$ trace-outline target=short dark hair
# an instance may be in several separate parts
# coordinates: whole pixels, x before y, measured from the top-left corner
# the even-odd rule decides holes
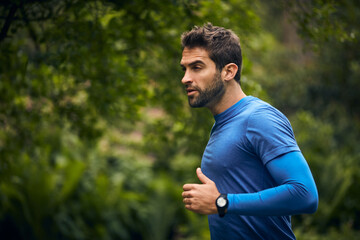
[[[210,23],[206,23],[202,27],[196,26],[191,30],[182,34],[181,38],[182,48],[184,49],[185,47],[190,48],[198,47],[203,48],[207,51],[211,60],[214,61],[218,70],[221,71],[225,65],[231,63],[235,63],[238,67],[238,71],[234,78],[240,85],[241,70],[242,64],[242,57],[240,43],[238,36],[230,29],[226,29],[222,27],[214,26]]]

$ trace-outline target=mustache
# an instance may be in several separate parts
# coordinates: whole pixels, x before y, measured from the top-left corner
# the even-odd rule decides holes
[[[185,90],[187,91],[192,90],[193,91],[197,91],[201,92],[201,89],[195,86],[187,85],[189,86],[185,86]]]

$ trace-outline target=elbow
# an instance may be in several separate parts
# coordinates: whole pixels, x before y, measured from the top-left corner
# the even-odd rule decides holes
[[[319,200],[318,194],[316,193],[314,197],[313,198],[313,199],[310,205],[311,208],[309,209],[312,211],[308,212],[311,214],[316,212],[318,208]]]
[[[307,199],[306,203],[303,210],[305,211],[302,213],[308,214],[312,214],[316,212],[318,208],[319,200],[317,192],[316,191],[312,194],[309,194],[308,198]]]
[[[310,214],[312,214],[316,212],[318,208],[318,197],[314,197],[311,201],[309,201],[307,209],[306,209],[305,213]]]
[[[316,212],[318,208],[319,200],[318,193],[316,188],[312,188],[314,189],[303,190],[302,193],[298,193],[296,202],[294,202],[294,206],[295,206],[294,212],[296,212],[296,214],[312,214]]]

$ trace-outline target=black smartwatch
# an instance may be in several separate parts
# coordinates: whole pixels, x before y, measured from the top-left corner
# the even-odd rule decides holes
[[[228,203],[227,194],[219,194],[221,195],[217,198],[215,203],[218,211],[218,213],[220,217],[224,217],[227,211],[228,205]]]

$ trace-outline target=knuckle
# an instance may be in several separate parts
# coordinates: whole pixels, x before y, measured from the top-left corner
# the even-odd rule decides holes
[[[193,193],[194,192],[190,191],[186,193],[185,196],[186,197],[190,198],[193,197]]]

